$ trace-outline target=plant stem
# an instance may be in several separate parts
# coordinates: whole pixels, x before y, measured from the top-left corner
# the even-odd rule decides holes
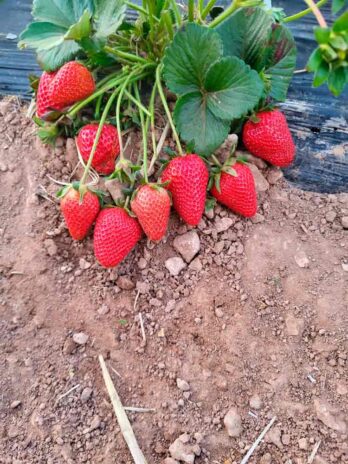
[[[148,13],[144,8],[131,2],[127,1],[125,1],[125,4],[131,8],[143,14],[147,15]]]
[[[194,20],[194,0],[188,0],[188,18],[189,22],[193,22]]]
[[[102,94],[98,97],[95,110],[95,119],[98,120],[100,116],[100,112],[102,100],[103,98],[103,94]]]
[[[121,51],[105,45],[104,50],[107,52],[114,55],[127,61],[133,62],[137,62],[143,64],[148,64],[147,60],[137,55],[129,53],[123,52]]]
[[[309,7],[312,11],[316,18],[318,22],[321,27],[326,28],[327,26],[326,20],[325,19],[318,7],[314,2],[313,0],[304,0],[304,1]]]
[[[83,185],[85,182],[87,178],[97,147],[102,131],[104,124],[113,101],[118,93],[118,89],[116,89],[109,98],[102,115],[98,128],[88,160],[82,177],[79,184]]]
[[[125,94],[128,98],[130,100],[135,104],[137,105],[139,109],[143,112],[149,117],[150,117],[150,113],[144,105],[136,98],[127,90],[125,90]]]
[[[151,129],[151,133],[152,149],[153,153],[150,165],[150,168],[155,163],[157,156],[156,136],[155,131],[155,99],[157,88],[157,82],[155,82],[152,91],[149,104],[150,120]],[[150,174],[151,176],[151,172],[150,170]]]
[[[176,24],[180,27],[182,23],[182,19],[181,16],[180,11],[176,2],[176,0],[170,0],[170,2],[172,6],[173,11],[176,19]]]
[[[162,85],[161,80],[161,66],[160,64],[157,68],[156,73],[156,81],[161,100],[164,108],[171,127],[173,134],[173,136],[176,142],[178,150],[180,155],[183,155],[183,152],[181,144],[172,118],[171,113],[169,108],[164,94]]]
[[[198,6],[199,16],[202,17],[202,15],[204,7],[204,0],[198,0]]]
[[[139,113],[140,115],[140,119],[142,131],[143,145],[143,171],[145,183],[148,183],[148,156],[147,145],[148,147],[147,140],[147,135],[149,123],[150,118],[146,118],[146,123],[144,120],[144,114],[142,110],[141,109]],[[140,103],[140,99],[139,90],[137,84],[134,85],[136,97],[139,101]]]
[[[135,68],[132,72],[130,72],[128,76],[123,83],[120,89],[120,90],[117,101],[116,108],[116,123],[118,132],[120,149],[120,158],[122,162],[124,160],[123,147],[122,134],[121,130],[120,113],[121,105],[123,96],[128,84],[132,81],[131,80],[136,73],[139,72],[139,68]],[[138,76],[136,80],[140,80],[141,76]]]
[[[172,19],[170,12],[167,10],[162,13],[162,17],[163,17],[166,28],[170,39],[172,42],[174,35],[174,30],[173,26]]]
[[[213,28],[215,27],[222,22],[236,11],[239,7],[239,1],[237,0],[233,0],[230,6],[216,18],[208,25],[209,28]]]
[[[285,23],[294,21],[300,19],[305,16],[311,13],[312,13],[312,8],[308,8],[304,10],[293,15],[287,17],[283,19],[284,24]],[[317,4],[316,5],[317,8],[319,8],[324,5],[329,1],[327,0],[319,0]]]
[[[216,164],[220,167],[222,167],[222,165],[215,155],[212,155],[211,157]]]
[[[210,12],[211,10],[214,6],[216,4],[217,0],[209,0],[209,1],[206,6],[203,10],[201,16],[202,19],[205,19]]]

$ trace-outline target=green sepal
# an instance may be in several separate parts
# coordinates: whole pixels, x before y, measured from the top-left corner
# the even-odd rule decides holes
[[[65,196],[72,187],[72,184],[67,184],[58,190],[56,194],[56,197],[61,199],[62,198]]]
[[[176,157],[177,155],[177,153],[172,149],[168,146],[167,146],[163,148],[163,151],[171,157]]]
[[[314,72],[317,70],[321,63],[323,59],[322,57],[322,53],[319,47],[313,51],[308,61],[306,68],[309,72]]]
[[[318,87],[322,85],[327,79],[329,75],[330,70],[330,66],[329,65],[326,61],[322,61],[322,62],[316,71],[315,74],[313,82],[313,87]]]
[[[33,89],[36,94],[39,86],[40,77],[37,76],[33,74],[29,74],[28,78],[30,87]]]
[[[210,197],[206,199],[205,206],[205,212],[212,211],[216,203],[216,199],[212,197]]]
[[[221,193],[221,184],[220,186],[221,178],[221,170],[219,173],[214,176],[214,184],[218,192]]]
[[[54,124],[46,123],[39,119],[40,118],[33,117],[34,121],[38,124],[39,128],[38,127],[37,133],[38,137],[42,140],[44,144],[48,144],[54,146],[56,140],[60,133],[60,129]]]
[[[316,41],[320,44],[326,44],[329,42],[330,38],[331,29],[326,27],[317,27],[314,29],[314,33]]]

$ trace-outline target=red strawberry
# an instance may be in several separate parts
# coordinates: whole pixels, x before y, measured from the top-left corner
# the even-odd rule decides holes
[[[172,194],[173,202],[174,207],[181,218],[187,223],[194,226],[200,222],[205,208],[206,192],[209,176],[208,170],[203,160],[197,154],[187,154],[184,156],[175,158],[169,162],[161,177],[161,182],[170,182],[166,187]]]
[[[114,126],[110,124],[104,124],[92,162],[92,167],[95,168],[98,173],[106,175],[111,174],[115,168],[115,159],[119,154],[120,150],[118,132]],[[87,162],[95,139],[99,124],[94,122],[93,124],[89,124],[83,127],[80,131],[77,138],[77,145],[82,157],[85,162]]]
[[[44,72],[40,79],[37,97],[37,115],[42,118],[51,111],[56,110],[60,111],[78,101],[82,100],[92,94],[95,90],[95,83],[92,75],[86,67],[75,61],[66,63],[58,71],[50,73]]]
[[[243,132],[243,142],[246,148],[254,155],[263,159],[276,166],[283,167],[290,165],[293,161],[295,156],[296,148],[284,114],[278,110],[260,112],[256,115],[260,122],[253,122],[250,120],[244,125]]]
[[[62,198],[60,206],[71,236],[76,240],[80,240],[84,239],[96,218],[100,209],[100,205],[98,197],[95,193],[88,191],[83,195],[82,202],[80,198],[80,192],[71,187],[63,198]]]
[[[140,239],[142,235],[142,230],[138,221],[127,213],[125,209],[118,207],[103,209],[97,219],[94,232],[94,248],[95,256],[102,266],[109,268],[116,266],[124,259],[137,243]]]
[[[167,229],[170,213],[171,202],[168,192],[163,188],[155,184],[141,186],[137,191],[134,198],[131,202],[132,211],[136,214],[141,225],[145,233],[150,240],[157,241],[161,240],[165,234]]]
[[[251,217],[255,215],[257,210],[257,196],[255,186],[254,178],[252,173],[248,166],[237,161],[232,167],[236,172],[238,176],[234,176],[224,171],[221,172],[220,183],[220,193],[215,184],[211,190],[212,195],[221,203],[240,215],[247,217]]]

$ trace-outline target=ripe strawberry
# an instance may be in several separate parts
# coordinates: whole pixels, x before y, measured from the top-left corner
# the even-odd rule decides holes
[[[64,217],[70,233],[73,239],[78,240],[84,239],[96,218],[100,209],[100,205],[98,197],[95,193],[88,191],[83,195],[82,202],[80,198],[80,192],[71,187],[63,198],[62,198],[60,206],[62,213]]]
[[[142,230],[138,221],[127,213],[125,209],[118,207],[103,209],[97,219],[94,232],[94,248],[95,256],[102,266],[109,268],[116,266],[124,259],[137,243],[140,239],[142,235]]]
[[[254,178],[252,173],[248,166],[237,161],[232,167],[236,172],[238,176],[234,176],[224,171],[221,172],[220,183],[220,193],[215,184],[211,190],[212,195],[221,203],[240,215],[247,217],[251,217],[255,215],[257,210],[257,196],[255,186]]]
[[[296,148],[284,114],[278,110],[260,112],[256,115],[260,122],[253,122],[250,120],[244,125],[243,132],[243,142],[245,146],[252,154],[261,158],[276,166],[285,167],[291,164],[294,160]]]
[[[76,102],[85,98],[92,94],[95,89],[95,83],[92,75],[88,69],[78,62],[73,61],[65,64],[57,71],[49,73],[45,72],[41,75],[37,97],[37,115],[41,118],[45,118],[48,113],[54,110],[60,111]]]
[[[162,187],[155,184],[149,185],[148,184],[140,187],[137,191],[134,198],[131,202],[132,211],[136,214],[141,225],[145,233],[150,240],[157,241],[161,240],[165,234],[167,229],[170,213],[171,202],[168,192]]]
[[[170,191],[172,195],[174,207],[181,218],[187,223],[194,226],[200,222],[205,208],[206,192],[209,176],[208,170],[203,160],[197,154],[187,154],[184,156],[175,158],[169,162],[161,177],[161,182],[170,182],[165,188]]]
[[[118,132],[114,126],[110,124],[104,124],[93,159],[92,166],[98,173],[106,175],[111,174],[115,168],[115,158],[119,155],[120,151]],[[93,123],[85,126],[79,132],[77,139],[77,145],[82,157],[85,162],[87,162],[95,139],[99,124],[97,123]]]

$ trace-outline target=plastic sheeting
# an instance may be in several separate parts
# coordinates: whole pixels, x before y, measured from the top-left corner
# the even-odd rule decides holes
[[[304,73],[296,75],[291,86],[287,102],[282,105],[287,117],[298,148],[296,161],[293,166],[285,171],[286,177],[296,186],[304,189],[325,192],[335,192],[348,191],[348,91],[338,99],[334,98],[324,86],[316,90],[311,87],[312,76]],[[31,0],[0,0],[0,94],[15,94],[27,99],[30,96],[27,77],[31,73],[39,73],[40,71],[35,61],[35,54],[29,51],[17,51],[17,38],[19,34],[30,20]],[[314,17],[309,15],[298,22],[288,24],[293,30],[298,46],[298,69],[302,69],[315,45],[312,32],[313,28],[316,24]],[[304,3],[300,0],[273,0],[273,6],[282,6],[288,14],[292,14],[303,9]],[[325,6],[324,11],[326,17],[330,16],[330,6]]]

